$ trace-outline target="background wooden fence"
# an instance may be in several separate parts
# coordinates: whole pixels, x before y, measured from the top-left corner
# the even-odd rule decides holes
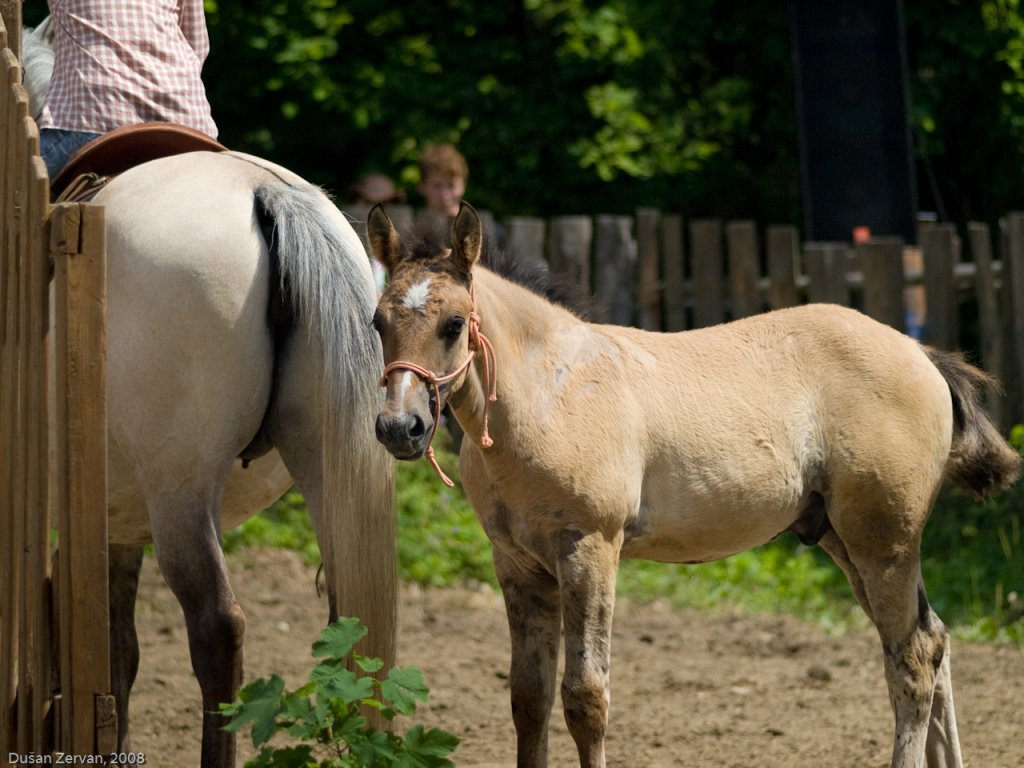
[[[81,756],[107,753],[115,746],[116,718],[110,694],[107,577],[105,347],[105,252],[103,210],[97,206],[74,204],[51,207],[46,169],[38,155],[38,132],[29,112],[16,52],[20,36],[20,2],[0,2],[0,50],[3,78],[0,106],[2,185],[0,192],[0,342],[0,681],[0,765],[13,753],[22,757],[50,755],[53,750]]]
[[[965,226],[966,248],[956,225],[923,224],[917,247],[907,247],[900,239],[879,237],[864,243],[802,242],[796,227],[768,226],[763,231],[752,221],[691,220],[652,209],[639,209],[634,216],[557,216],[549,218],[510,217],[497,228],[504,248],[519,259],[542,262],[585,286],[601,301],[610,322],[672,332],[705,326],[806,302],[828,302],[852,306],[927,343],[947,349],[965,348],[973,359],[1001,382],[1004,392],[990,397],[989,409],[1005,429],[1024,420],[1024,213],[1010,213],[1002,219],[999,233],[991,233],[985,224],[973,222]],[[412,223],[415,213],[407,206],[388,206],[388,213],[399,227]],[[349,209],[357,223],[365,218],[364,209]],[[485,216],[485,225],[494,228],[493,220]]]
[[[852,306],[927,343],[947,349],[970,347],[978,363],[1003,383],[1005,394],[991,398],[990,407],[1004,428],[1024,419],[1024,213],[1012,213],[1003,218],[996,246],[987,224],[969,223],[966,249],[954,224],[935,224],[922,227],[918,247],[908,247],[897,238],[876,238],[864,243],[801,243],[796,227],[771,225],[762,232],[752,221],[693,220],[685,224],[682,217],[644,208],[634,216],[556,217],[548,220],[512,219],[505,224],[506,245],[518,258],[544,259],[552,268],[566,272],[591,289],[604,306],[611,322],[669,331],[697,328],[806,302],[829,302]]]

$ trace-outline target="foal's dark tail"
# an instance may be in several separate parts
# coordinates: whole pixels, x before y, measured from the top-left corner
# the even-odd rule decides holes
[[[948,478],[955,483],[970,490],[979,497],[984,497],[997,490],[1004,489],[1016,480],[1020,472],[1022,457],[1003,437],[986,412],[980,400],[981,392],[995,388],[995,381],[984,372],[966,362],[961,354],[926,347],[925,351],[946,380],[952,396],[954,417],[954,433],[952,450],[946,471]]]

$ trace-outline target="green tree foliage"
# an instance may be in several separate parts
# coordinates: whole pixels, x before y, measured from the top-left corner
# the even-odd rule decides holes
[[[799,176],[789,29],[785,3],[742,3],[730,0],[397,0],[206,0],[212,50],[204,75],[224,141],[233,147],[266,155],[321,183],[341,197],[361,172],[387,171],[412,192],[417,177],[415,160],[424,144],[441,140],[456,141],[470,162],[469,199],[498,214],[628,212],[640,204],[682,211],[689,216],[749,217],[764,222],[799,222]],[[1024,156],[1024,25],[1019,0],[903,0],[921,208],[938,210],[951,220],[994,219],[1024,204],[1019,177]],[[26,22],[37,22],[47,9],[43,2],[24,5]]]
[[[986,220],[993,224],[1000,215],[1024,204],[1021,181],[1024,154],[1024,23],[1019,0],[987,0],[982,3],[946,0],[936,3],[910,0],[906,4],[907,36],[915,143],[922,171],[918,179],[922,207],[931,207],[952,221]]]
[[[361,172],[383,169],[412,187],[416,179],[415,160],[424,144],[440,140],[456,141],[471,162],[470,198],[499,213],[627,211],[641,203],[711,213],[723,206],[791,221],[796,216],[797,180],[785,16],[772,9],[752,10],[736,2],[642,3],[625,0],[610,3],[454,0],[412,0],[384,5],[366,0],[255,0],[246,3],[218,0],[207,3],[213,50],[205,74],[224,139],[233,146],[268,155],[341,193]]]

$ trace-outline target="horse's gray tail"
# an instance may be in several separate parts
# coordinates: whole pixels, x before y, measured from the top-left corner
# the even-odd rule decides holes
[[[387,669],[394,661],[397,632],[397,551],[394,461],[375,437],[374,423],[383,397],[378,381],[383,366],[380,342],[371,322],[378,298],[368,257],[354,229],[322,191],[313,185],[272,181],[257,188],[254,194],[274,227],[271,237],[282,286],[300,334],[304,328],[316,357],[323,479],[318,535],[333,615],[359,618],[369,629],[369,634],[357,649],[361,655],[383,659]]]
[[[965,361],[961,354],[926,347],[928,356],[946,380],[952,396],[954,419],[954,435],[952,448],[946,471],[947,477],[954,483],[970,490],[980,498],[1013,484],[1019,475],[1022,459],[1020,454],[1006,441],[981,404],[981,393],[995,389],[996,384],[990,376]]]

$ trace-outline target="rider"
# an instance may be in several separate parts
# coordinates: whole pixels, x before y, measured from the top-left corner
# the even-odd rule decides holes
[[[39,118],[41,154],[53,180],[77,149],[103,133],[123,126],[150,121],[171,122],[190,127],[216,138],[217,130],[201,77],[202,65],[210,49],[202,0],[49,0],[54,32],[55,60],[47,104]]]

